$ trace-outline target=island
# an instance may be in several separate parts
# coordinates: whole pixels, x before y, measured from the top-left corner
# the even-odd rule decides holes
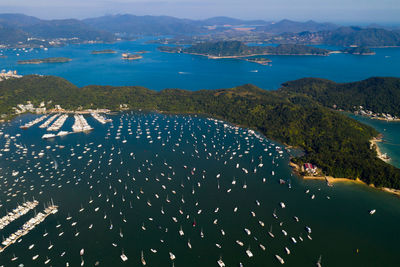
[[[291,159],[298,167],[308,164],[319,169],[321,175],[354,180],[359,179],[367,184],[372,184],[376,187],[400,189],[400,170],[378,158],[376,148],[370,141],[380,134],[371,127],[363,124],[332,108],[331,99],[335,99],[339,106],[353,101],[355,106],[363,100],[373,97],[372,91],[379,87],[380,95],[385,95],[390,92],[385,99],[376,97],[375,107],[384,109],[392,103],[393,114],[397,114],[394,110],[400,110],[400,97],[391,96],[400,94],[400,78],[371,78],[364,81],[342,84],[320,79],[303,79],[286,83],[281,89],[274,91],[267,91],[250,84],[227,89],[190,91],[175,89],[168,89],[160,91],[154,91],[143,87],[133,86],[118,87],[93,85],[80,88],[60,77],[28,75],[18,79],[11,79],[0,82],[0,117],[16,116],[15,109],[22,102],[30,101],[37,107],[41,102],[60,105],[69,110],[94,109],[99,108],[113,110],[137,110],[177,114],[197,114],[223,120],[227,122],[256,130],[265,136],[289,146],[301,148],[305,154]],[[346,93],[339,97],[335,88],[342,88]],[[330,92],[329,87],[334,89],[326,97],[326,92]]]
[[[245,58],[247,59],[243,59],[246,61],[256,63],[263,65],[267,65],[273,61],[267,58]]]
[[[137,60],[142,58],[142,56],[138,54],[134,54],[124,53],[122,55],[122,59],[129,60]]]
[[[113,54],[118,53],[114,50],[110,49],[106,49],[104,50],[94,50],[90,53],[92,54],[96,54],[94,55],[101,54]]]
[[[374,51],[367,47],[363,46],[356,46],[354,47],[350,47],[343,50],[341,51],[344,53],[346,53],[354,55],[375,55],[376,53]]]
[[[51,58],[36,59],[24,60],[20,60],[16,62],[19,64],[36,64],[53,63],[63,63],[70,62],[72,59],[65,57],[49,57]]]
[[[307,55],[322,56],[328,56],[331,51],[329,50],[310,46],[293,44],[283,44],[276,46],[249,46],[242,42],[238,41],[219,41],[217,42],[207,42],[195,44],[190,47],[174,46],[176,47],[164,46],[160,46],[158,49],[163,52],[174,53],[181,53],[204,56],[215,59],[224,58],[234,58],[269,55],[290,55],[303,56]]]

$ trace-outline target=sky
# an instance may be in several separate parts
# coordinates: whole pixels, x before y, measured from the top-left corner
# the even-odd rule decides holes
[[[113,14],[156,15],[168,15],[182,18],[201,19],[217,16],[227,16],[244,19],[261,19],[269,21],[274,21],[282,19],[289,19],[301,21],[312,19],[320,22],[363,23],[373,23],[400,24],[400,0],[0,0],[0,13],[21,13],[38,17],[43,19],[84,18]]]

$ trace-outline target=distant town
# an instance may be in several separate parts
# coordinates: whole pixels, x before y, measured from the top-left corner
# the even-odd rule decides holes
[[[0,73],[0,82],[4,80],[6,80],[12,78],[20,78],[24,77],[22,75],[18,75],[16,70],[12,71],[11,70],[7,71],[6,70],[2,70]]]

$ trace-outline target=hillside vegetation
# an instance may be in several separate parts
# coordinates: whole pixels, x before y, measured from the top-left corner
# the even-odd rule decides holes
[[[312,98],[316,101],[327,107],[333,107],[335,104],[337,108],[349,111],[353,111],[357,109],[361,106],[376,113],[388,113],[393,115],[400,116],[400,78],[383,78],[375,77],[361,81],[349,83],[336,83],[325,79],[307,78],[297,80],[284,83],[279,92],[292,94],[294,93],[306,95]]]
[[[52,104],[58,104],[67,109],[90,108],[107,108],[118,111],[120,104],[127,104],[130,109],[139,109],[182,114],[192,113],[201,114],[225,120],[232,123],[256,129],[268,137],[290,145],[301,147],[306,152],[304,156],[293,160],[298,163],[310,162],[321,167],[326,174],[336,177],[346,177],[354,179],[358,177],[367,183],[394,188],[400,188],[400,170],[378,159],[375,150],[370,149],[369,139],[378,134],[374,129],[337,112],[324,107],[305,94],[291,93],[284,91],[266,91],[249,84],[229,89],[190,91],[169,89],[158,92],[141,87],[90,86],[79,88],[65,80],[61,78],[53,77],[26,76],[23,78],[4,81],[0,83],[0,106],[1,112],[11,112],[11,107],[28,100],[38,103],[42,101],[53,101]]]

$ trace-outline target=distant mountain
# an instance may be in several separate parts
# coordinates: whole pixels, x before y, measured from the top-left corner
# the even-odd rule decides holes
[[[97,40],[110,41],[114,40],[114,34],[101,30],[96,29],[88,25],[81,21],[73,19],[69,19],[67,20],[43,20],[35,24],[26,26],[20,28],[29,33],[34,37],[49,38],[78,38],[81,40]]]
[[[7,25],[13,27],[19,27],[30,26],[38,23],[42,21],[41,20],[35,17],[25,15],[21,14],[16,14],[6,13],[4,14],[0,14],[0,23],[4,25]]]
[[[255,31],[260,31],[269,33],[278,34],[287,32],[294,33],[305,32],[303,31],[315,32],[331,30],[337,29],[340,26],[330,23],[318,23],[314,21],[310,20],[305,22],[299,22],[288,20],[282,20],[275,23],[270,23],[269,25],[257,27]]]
[[[349,27],[342,27],[333,31],[325,32],[320,33],[323,39],[323,43],[331,45],[344,46],[356,45],[359,46],[400,46],[400,33],[383,29],[371,28]]]
[[[25,44],[29,43],[31,44],[38,41],[27,41],[28,38],[46,39],[47,41],[55,39],[64,38],[70,39],[74,38],[74,42],[97,41],[111,42],[115,40],[114,34],[101,30],[96,29],[88,25],[81,21],[73,19],[63,20],[43,20],[33,17],[20,14],[0,14],[0,44],[7,45],[15,45],[19,43]],[[40,44],[45,44],[42,40]]]
[[[83,20],[83,22],[95,28],[104,30],[115,33],[124,33],[130,35],[165,35],[188,34],[198,34],[206,31],[206,29],[194,21],[186,19],[182,19],[166,16],[138,16],[126,14],[124,15],[113,15],[87,19]]]
[[[0,22],[0,45],[3,44],[16,44],[19,42],[27,41],[25,40],[28,38],[28,34],[25,32],[21,30],[11,27],[7,25],[2,25]]]
[[[211,26],[218,25],[216,26],[229,25],[237,26],[240,25],[265,25],[270,23],[262,20],[243,20],[227,17],[219,16],[221,17],[215,17],[199,21],[200,24],[207,26]]]

